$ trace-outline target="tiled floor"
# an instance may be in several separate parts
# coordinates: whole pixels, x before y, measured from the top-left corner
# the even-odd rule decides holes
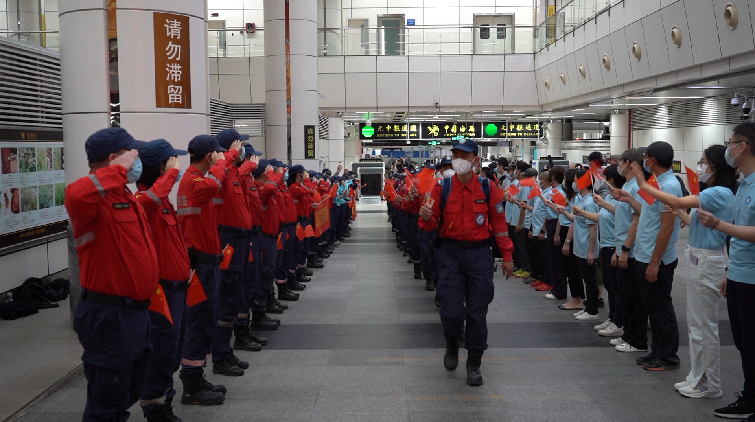
[[[466,386],[463,363],[456,372],[448,372],[441,366],[444,342],[432,294],[424,291],[424,281],[413,280],[411,266],[395,247],[385,213],[361,211],[351,238],[344,242],[322,270],[316,272],[299,302],[290,303],[290,310],[280,317],[284,325],[270,336],[270,344],[260,353],[237,352],[252,365],[244,377],[226,378],[209,374],[211,381],[225,384],[229,391],[225,404],[208,408],[177,406],[174,412],[185,421],[520,421],[713,421],[712,409],[730,403],[742,382],[740,359],[732,343],[723,300],[721,310],[723,400],[687,400],[673,390],[673,383],[683,380],[690,366],[687,346],[681,347],[682,370],[659,373],[646,372],[633,362],[636,355],[619,354],[592,330],[593,323],[580,323],[519,281],[496,276],[496,298],[489,309],[490,348],[485,355],[482,368],[485,384],[477,389]],[[85,401],[86,383],[81,379],[47,399],[19,420],[24,421],[78,421]],[[682,334],[681,344],[686,345],[685,304],[685,272],[683,266],[677,272],[674,298]],[[134,420],[142,420],[138,407],[132,413]]]

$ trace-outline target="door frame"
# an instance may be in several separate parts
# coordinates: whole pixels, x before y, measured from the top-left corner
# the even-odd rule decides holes
[[[384,40],[383,28],[381,24],[382,19],[400,19],[399,34],[399,55],[406,55],[405,43],[406,41],[405,33],[406,21],[405,14],[382,14],[377,16],[377,26],[379,47],[381,51],[379,55],[385,55]]]
[[[476,24],[476,19],[478,16],[483,17],[511,17],[512,26],[511,24],[510,28],[512,28],[511,35],[511,45],[513,50],[515,51],[516,42],[515,37],[515,28],[516,26],[515,13],[473,13],[473,22],[472,26],[473,36],[473,54],[479,54],[476,50],[476,38],[478,27]],[[491,31],[497,29],[494,27],[490,27]]]

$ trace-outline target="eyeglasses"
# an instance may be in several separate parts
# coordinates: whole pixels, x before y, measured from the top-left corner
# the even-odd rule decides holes
[[[728,148],[731,146],[729,145],[735,146],[741,143],[744,143],[744,141],[727,141],[729,140],[725,141],[724,145]]]

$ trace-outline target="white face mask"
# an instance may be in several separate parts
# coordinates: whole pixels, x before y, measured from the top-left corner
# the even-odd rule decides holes
[[[443,177],[452,177],[456,172],[452,169],[448,169],[443,172]]]
[[[436,179],[437,178],[443,177],[442,176],[441,172],[440,172],[436,170],[435,175]]]
[[[452,161],[452,166],[456,174],[463,175],[469,173],[472,169],[472,163],[462,158],[458,158],[453,160]]]

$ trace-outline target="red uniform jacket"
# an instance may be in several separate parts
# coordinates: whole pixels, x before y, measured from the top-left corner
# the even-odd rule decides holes
[[[144,186],[140,186],[140,191],[134,196],[144,209],[152,231],[152,237],[156,252],[158,261],[160,279],[171,281],[184,281],[188,280],[191,268],[178,223],[176,212],[168,197],[176,181],[179,171],[175,169],[171,169],[158,179],[148,191]]]
[[[217,222],[214,212],[213,199],[219,190],[226,175],[229,161],[221,160],[211,167],[207,176],[202,175],[194,166],[189,166],[179,183],[177,211],[181,224],[186,248],[194,248],[199,252],[210,254],[219,255],[221,246],[217,226]],[[234,150],[231,154],[238,154]]]
[[[289,191],[296,209],[296,213],[298,217],[308,217],[312,212],[313,192],[303,185],[297,182],[289,186]]]
[[[279,217],[280,223],[294,223],[297,221],[296,208],[292,198],[285,183],[282,179],[277,184],[278,190],[278,194],[276,197],[281,212]]]
[[[122,166],[117,165],[103,168],[90,173],[87,177],[82,177],[68,186],[65,193],[65,206],[73,227],[75,244],[78,252],[81,286],[85,289],[99,293],[130,298],[138,301],[149,300],[156,290],[159,279],[159,268],[147,218],[142,207],[127,188],[127,170]]]
[[[245,188],[248,207],[251,215],[252,226],[262,226],[263,222],[262,207],[258,188],[251,173],[257,168],[257,163],[248,161],[243,164],[239,170],[239,175]]]
[[[279,222],[278,217],[280,213],[276,199],[277,187],[274,181],[269,181],[261,182],[254,182],[256,183],[261,202],[263,219],[262,232],[271,235],[278,235],[279,231]]]
[[[443,224],[438,235],[442,238],[448,238],[463,241],[479,241],[488,239],[493,235],[505,262],[512,261],[513,244],[508,236],[508,230],[500,191],[491,186],[489,203],[486,202],[482,186],[476,176],[466,185],[460,182],[455,174],[452,179],[452,187],[443,211]],[[442,186],[438,184],[433,189],[430,197],[434,200],[432,216],[427,222],[420,218],[419,222],[420,228],[429,231],[437,228],[441,215],[440,207]]]
[[[226,176],[222,183],[222,187],[213,199],[214,209],[218,225],[221,225],[245,229],[251,229],[252,225],[252,218],[248,207],[246,190],[242,183],[239,173],[239,168],[233,165],[228,168]],[[227,156],[226,161],[234,161]]]

